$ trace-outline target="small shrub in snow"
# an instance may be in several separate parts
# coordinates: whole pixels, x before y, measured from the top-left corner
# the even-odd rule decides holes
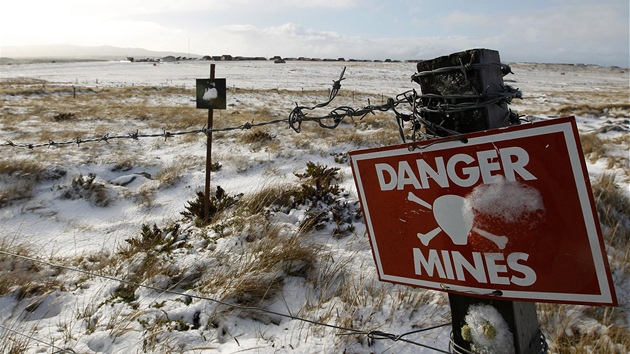
[[[81,175],[73,178],[69,186],[65,187],[60,187],[62,190],[61,198],[74,200],[79,199],[83,199],[88,201],[95,206],[106,207],[110,205],[114,201],[114,197],[111,191],[102,183],[95,181],[96,175],[90,172],[87,176]]]
[[[240,138],[240,142],[249,144],[256,143],[266,143],[271,141],[275,139],[275,136],[272,135],[267,132],[260,130],[255,130],[244,135]]]
[[[66,121],[71,120],[75,118],[75,114],[73,113],[62,112],[54,115],[53,118],[56,121]]]
[[[211,223],[212,219],[218,214],[236,204],[243,195],[242,193],[237,195],[229,195],[218,185],[214,196],[210,196],[209,201],[209,211],[207,219],[204,216],[205,197],[203,192],[197,192],[197,196],[194,200],[189,201],[185,211],[181,212],[182,215],[192,219],[200,226]]]
[[[295,173],[296,176],[304,181],[299,191],[297,191],[293,197],[293,206],[303,205],[308,207],[307,217],[301,226],[308,228],[323,229],[331,222],[335,224],[333,231],[333,236],[338,237],[342,237],[348,233],[354,231],[353,221],[360,219],[360,211],[356,203],[351,204],[345,201],[344,190],[335,183],[339,178],[338,174],[339,168],[334,167],[332,168],[308,161],[306,172],[302,173]]]
[[[130,303],[131,303],[136,300],[135,290],[136,291],[137,290],[137,286],[136,285],[126,284],[121,284],[114,292],[114,298],[120,298],[123,302]]]
[[[125,241],[131,245],[135,250],[146,251],[152,250],[161,245],[161,250],[168,250],[177,239],[179,233],[180,225],[176,224],[163,230],[159,228],[154,224],[152,228],[145,224],[142,224],[141,238],[136,238],[126,239]]]

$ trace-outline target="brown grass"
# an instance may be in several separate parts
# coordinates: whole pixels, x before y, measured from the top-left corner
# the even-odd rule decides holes
[[[616,174],[612,173],[604,173],[596,182],[592,184],[593,193],[595,198],[597,211],[601,222],[608,227],[609,232],[606,235],[606,241],[615,246],[626,248],[630,247],[630,197],[627,192],[620,188],[616,183]]]
[[[555,109],[556,113],[562,116],[579,115],[604,116],[614,118],[623,118],[627,117],[627,113],[630,109],[630,103],[604,103],[600,104],[579,104],[565,105]]]
[[[281,290],[285,278],[290,276],[309,277],[318,257],[318,247],[311,244],[302,233],[283,236],[281,230],[268,223],[262,230],[258,231],[258,227],[250,227],[250,232],[259,233],[250,237],[248,247],[239,251],[240,255],[236,255],[232,250],[215,256],[217,260],[225,259],[225,262],[220,261],[211,273],[206,274],[198,289],[205,293],[220,293],[222,298],[245,306],[263,306],[265,301],[278,295]]]
[[[271,184],[268,186],[262,187],[260,191],[245,197],[242,202],[243,211],[244,210],[253,215],[264,213],[269,208],[274,205],[287,206],[292,202],[291,197],[297,194],[300,190],[299,186],[292,186],[288,184],[281,184]]]
[[[583,151],[584,155],[592,162],[595,162],[602,157],[606,156],[607,150],[604,141],[599,137],[597,131],[592,133],[582,134],[579,136]]]
[[[4,157],[0,159],[0,176],[3,183],[0,183],[0,208],[18,201],[32,198],[34,185],[42,180],[51,179],[55,179],[65,174],[65,171],[57,168],[46,168],[41,162],[37,162],[30,159],[10,158]]]
[[[618,325],[619,321],[623,321],[624,314],[616,312],[614,308],[597,308],[593,310],[582,306],[558,304],[546,304],[538,303],[537,307],[542,330],[547,335],[547,339],[550,344],[550,351],[554,353],[599,353],[626,354],[630,348],[630,331],[627,327]],[[599,323],[593,324],[584,318],[593,318]]]

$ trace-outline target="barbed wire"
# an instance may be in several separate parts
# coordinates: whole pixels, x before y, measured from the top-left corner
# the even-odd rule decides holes
[[[138,129],[133,133],[113,135],[107,134],[98,137],[88,138],[78,138],[61,142],[50,140],[46,143],[16,143],[10,140],[0,145],[0,147],[15,147],[32,149],[42,147],[48,147],[70,145],[97,142],[107,142],[112,140],[125,139],[130,139],[137,140],[141,138],[148,138],[163,137],[165,140],[169,138],[181,135],[194,134],[208,134],[216,132],[224,132],[236,130],[244,130],[266,125],[282,123],[286,123],[288,119],[280,119],[276,120],[268,121],[258,123],[250,122],[237,126],[222,128],[206,128],[205,124],[201,129],[173,132],[165,130],[161,133],[152,133],[146,134],[140,133]]]
[[[440,328],[451,325],[450,322],[432,326],[398,335],[377,330],[366,331],[329,324],[293,315],[253,306],[244,306],[208,297],[191,294],[186,294],[170,289],[156,287],[122,279],[112,276],[99,274],[73,267],[58,264],[37,258],[0,250],[0,254],[17,258],[57,268],[79,273],[93,277],[119,282],[126,285],[148,289],[164,294],[177,295],[199,300],[208,301],[231,308],[238,309],[244,311],[256,311],[289,319],[312,324],[342,331],[339,335],[365,335],[371,340],[384,340],[401,341],[433,350],[442,353],[450,353],[450,352],[406,339],[404,337],[409,335]]]
[[[522,92],[507,85],[502,85],[502,90],[498,92],[488,93],[488,87],[481,93],[461,95],[420,94],[414,89],[398,94],[395,99],[389,97],[386,104],[380,105],[369,105],[359,110],[346,106],[336,107],[326,115],[315,117],[309,117],[305,111],[324,107],[333,101],[338,91],[345,72],[344,66],[340,79],[334,82],[331,94],[328,101],[312,107],[296,106],[289,115],[289,123],[295,132],[299,133],[301,129],[301,123],[308,120],[317,122],[321,128],[335,129],[345,117],[358,117],[362,119],[367,115],[379,111],[383,112],[392,110],[396,117],[402,141],[405,143],[404,124],[410,121],[412,133],[411,137],[413,141],[428,139],[429,136],[460,135],[460,133],[449,129],[443,126],[444,121],[440,123],[432,122],[426,118],[429,114],[437,114],[443,117],[447,117],[452,114],[483,108],[493,105],[504,103],[508,104],[515,98],[522,98]],[[503,74],[511,73],[510,66],[498,63],[476,64],[472,63],[420,72],[412,75],[411,80],[417,82],[419,77],[432,75],[452,71],[463,71],[464,77],[468,75],[468,71],[488,66],[500,66]],[[504,120],[517,125],[520,117],[509,110]],[[332,119],[333,124],[326,124],[322,121]],[[407,106],[407,112],[403,111],[399,108]],[[423,126],[429,134],[422,132]]]
[[[439,136],[462,135],[443,126],[444,120],[440,123],[433,122],[426,117],[431,114],[449,118],[449,115],[482,108],[501,103],[509,103],[515,98],[522,98],[522,92],[507,85],[502,85],[502,91],[498,92],[488,93],[486,88],[485,92],[463,95],[418,94],[416,90],[412,89],[387,99],[386,103],[381,105],[373,105],[368,101],[368,105],[358,109],[347,106],[340,106],[333,109],[327,114],[316,116],[309,116],[307,112],[323,108],[333,102],[341,88],[341,83],[344,79],[346,67],[344,67],[338,80],[333,81],[333,85],[327,101],[311,106],[301,106],[296,103],[296,107],[290,112],[288,118],[255,123],[251,122],[236,126],[221,128],[208,128],[204,125],[201,129],[173,132],[164,129],[161,133],[140,134],[138,130],[134,133],[112,135],[108,134],[90,138],[77,138],[60,142],[51,140],[46,143],[16,143],[10,140],[0,144],[0,147],[15,147],[32,149],[42,147],[65,146],[70,145],[97,142],[107,142],[111,140],[149,138],[161,137],[165,139],[181,135],[194,134],[203,134],[207,135],[215,132],[222,132],[251,129],[255,127],[276,124],[287,124],[297,133],[301,133],[301,126],[303,122],[316,122],[321,128],[334,129],[346,118],[357,118],[362,119],[370,113],[392,111],[395,115],[399,132],[402,142],[406,142],[405,125],[410,123],[411,137],[412,142]],[[416,73],[410,78],[415,82],[419,77],[457,70],[463,71],[465,76],[469,70],[476,70],[482,67],[499,65],[504,75],[512,71],[506,64],[465,64]],[[518,124],[519,116],[509,110],[504,121],[509,121],[513,124]]]

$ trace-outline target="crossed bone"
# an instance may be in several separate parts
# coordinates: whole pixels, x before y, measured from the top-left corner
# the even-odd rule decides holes
[[[505,248],[508,241],[507,236],[498,236],[488,232],[472,226],[471,213],[465,213],[465,208],[470,208],[465,202],[463,197],[455,195],[444,195],[437,198],[432,205],[421,199],[411,192],[408,195],[408,200],[418,204],[432,211],[435,219],[439,226],[433,230],[425,234],[419,232],[417,235],[423,245],[427,246],[432,239],[442,231],[447,234],[456,245],[464,245],[468,243],[468,236],[471,230],[483,237],[491,241],[501,249]]]

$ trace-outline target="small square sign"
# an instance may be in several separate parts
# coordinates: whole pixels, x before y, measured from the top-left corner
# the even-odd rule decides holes
[[[616,305],[617,301],[574,117],[570,117],[469,134],[462,141],[449,138],[350,152],[353,171],[380,280],[483,297],[498,294],[505,300],[521,300],[568,303]]]
[[[226,109],[226,79],[196,79],[196,108],[203,109]]]

